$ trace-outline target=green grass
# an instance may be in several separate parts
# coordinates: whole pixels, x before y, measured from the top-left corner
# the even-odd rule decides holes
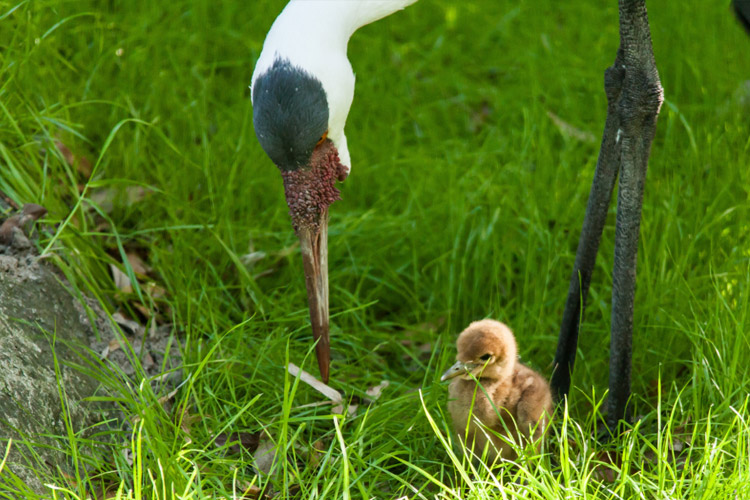
[[[665,94],[649,167],[639,254],[632,386],[639,421],[609,448],[618,458],[610,462],[593,436],[606,388],[614,214],[605,229],[579,348],[569,413],[557,423],[542,455],[527,454],[515,465],[489,471],[466,460],[448,438],[447,388],[437,380],[454,356],[454,337],[471,320],[493,316],[515,329],[523,359],[548,375],[605,114],[603,71],[613,61],[618,42],[616,1],[519,2],[424,0],[402,13],[362,29],[352,39],[348,53],[359,78],[347,129],[354,168],[331,212],[330,264],[334,388],[359,396],[385,378],[392,383],[378,401],[351,418],[331,418],[330,407],[300,407],[322,397],[284,372],[289,360],[315,374],[301,262],[287,215],[280,176],[254,139],[248,85],[265,33],[285,2],[31,0],[19,4],[0,0],[0,189],[17,202],[37,202],[50,209],[46,221],[63,225],[43,236],[38,246],[79,291],[98,298],[110,312],[137,304],[160,309],[184,336],[187,381],[177,396],[177,408],[187,407],[192,424],[181,426],[180,412],[165,413],[148,384],[133,387],[104,372],[99,376],[138,423],[117,433],[97,429],[60,436],[60,447],[72,449],[71,470],[43,476],[43,482],[57,485],[56,498],[84,499],[88,492],[120,487],[118,498],[222,498],[266,482],[283,496],[297,490],[302,498],[738,498],[750,498],[749,330],[750,296],[750,107],[746,84],[750,44],[723,2],[649,2],[654,48]],[[213,442],[218,433],[265,429],[280,450],[271,477],[256,476],[249,453],[231,454]],[[143,253],[166,297],[145,281],[128,296],[115,289],[108,264],[121,262],[125,248]],[[51,143],[57,137],[96,166],[89,178],[67,165]],[[588,142],[564,134],[547,114],[551,112],[598,139]],[[34,497],[3,471],[0,498]],[[241,258],[252,250],[268,255],[251,268]],[[690,443],[675,461],[674,440]],[[110,189],[111,208],[95,195]],[[136,460],[125,461],[121,447],[130,448]],[[138,187],[146,194],[129,200]]]

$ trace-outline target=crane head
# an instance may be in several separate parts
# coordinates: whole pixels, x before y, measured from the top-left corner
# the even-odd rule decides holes
[[[276,59],[272,66],[255,80],[253,87],[254,128],[261,146],[280,171],[283,179],[286,199],[293,227],[300,241],[303,259],[310,314],[317,355],[322,378],[327,381],[329,364],[327,247],[328,207],[341,196],[334,183],[346,179],[349,170],[340,161],[338,151],[328,134],[329,111],[327,97],[321,82],[312,75],[282,59]]]

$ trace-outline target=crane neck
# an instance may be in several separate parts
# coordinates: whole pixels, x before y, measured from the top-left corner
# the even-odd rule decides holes
[[[383,18],[415,2],[417,0],[291,0],[284,10],[275,22],[279,29],[303,43],[309,43],[316,41],[334,46],[345,51],[349,39],[358,28]]]

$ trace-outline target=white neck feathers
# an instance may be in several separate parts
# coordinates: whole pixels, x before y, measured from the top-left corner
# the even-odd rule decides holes
[[[275,21],[268,34],[253,73],[252,82],[269,69],[277,58],[283,59],[303,69],[321,81],[327,96],[329,111],[329,137],[337,147],[342,161],[347,167],[351,166],[344,128],[354,93],[354,74],[346,55],[348,40],[358,28],[387,16],[412,4],[418,0],[291,0]]]

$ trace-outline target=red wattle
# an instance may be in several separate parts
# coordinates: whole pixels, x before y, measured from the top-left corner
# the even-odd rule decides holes
[[[334,202],[341,199],[339,190],[335,186],[335,182],[345,179],[347,175],[347,168],[340,163],[337,150],[329,139],[314,149],[309,165],[292,171],[282,171],[285,193],[290,215],[295,229],[300,227],[317,228],[321,213]]]

